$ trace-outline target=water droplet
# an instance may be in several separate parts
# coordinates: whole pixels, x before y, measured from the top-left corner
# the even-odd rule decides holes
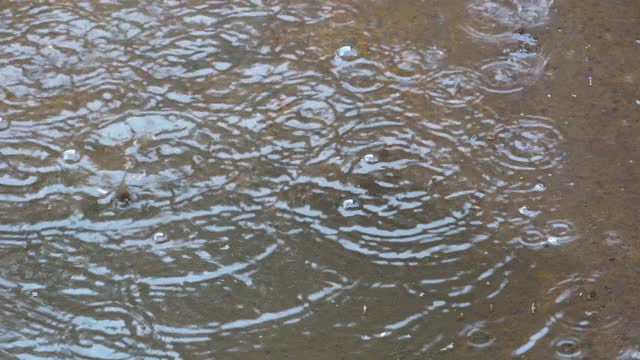
[[[168,241],[168,237],[162,232],[158,232],[153,235],[153,241],[159,243],[163,243],[167,241]]]
[[[640,99],[638,99],[634,102],[638,105],[640,105]]]
[[[545,185],[541,183],[538,183],[534,185],[534,190],[537,191],[543,191],[547,188],[546,187]]]
[[[10,127],[10,123],[8,119],[4,119],[6,118],[0,116],[0,131],[2,131],[7,129]]]
[[[358,209],[360,205],[356,200],[352,199],[347,199],[343,201],[342,206],[344,210],[350,211],[354,211]]]
[[[373,154],[366,154],[363,159],[366,163],[372,164],[377,162],[378,160],[377,156]]]
[[[530,217],[536,217],[539,213],[540,215],[540,211],[530,210],[527,206],[523,206],[518,209],[519,213],[525,216]]]
[[[64,161],[69,164],[78,162],[81,158],[81,155],[77,150],[73,149],[68,149],[63,152],[63,156],[62,156]]]
[[[348,45],[340,47],[337,51],[337,54],[340,58],[345,59],[352,59],[358,56],[358,55],[357,51],[351,46]]]

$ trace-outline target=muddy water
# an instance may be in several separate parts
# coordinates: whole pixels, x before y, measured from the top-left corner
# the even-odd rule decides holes
[[[640,359],[638,207],[640,90],[640,6],[632,1],[553,0],[294,1],[6,1],[0,7],[0,354],[7,359],[628,359]]]

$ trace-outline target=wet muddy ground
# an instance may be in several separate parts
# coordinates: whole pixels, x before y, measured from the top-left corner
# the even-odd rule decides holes
[[[640,180],[640,4],[632,1],[553,0],[143,1],[13,1],[0,4],[0,317],[0,356],[12,359],[640,359],[639,258]]]

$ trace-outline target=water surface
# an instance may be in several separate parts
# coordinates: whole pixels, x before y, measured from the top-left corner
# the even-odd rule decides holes
[[[0,303],[0,354],[7,359],[570,359],[640,359],[640,310],[637,305],[638,279],[639,157],[640,7],[631,1],[476,0],[122,1],[13,1],[0,5]]]

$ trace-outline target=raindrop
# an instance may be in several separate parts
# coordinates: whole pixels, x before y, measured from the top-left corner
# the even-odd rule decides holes
[[[342,208],[347,211],[353,211],[358,209],[360,205],[356,200],[352,199],[345,199],[342,204]]]
[[[563,135],[555,128],[552,120],[546,118],[533,116],[525,116],[520,119],[511,125],[503,127],[496,132],[496,141],[501,145],[497,147],[498,153],[494,156],[494,161],[500,165],[513,170],[518,170],[527,171],[552,168],[558,166],[564,155],[563,153],[558,151],[559,146],[563,141]]]
[[[64,161],[65,162],[69,164],[75,163],[79,161],[81,158],[81,153],[74,149],[69,149],[64,151],[62,156]]]
[[[480,80],[481,76],[476,72],[470,69],[464,68],[447,68],[430,75],[426,82],[428,87],[425,92],[433,103],[450,108],[461,108],[466,107],[481,100],[483,96],[479,89]]]
[[[523,206],[518,209],[519,213],[525,216],[530,217],[536,217],[539,213],[540,215],[540,211],[530,210],[527,206]]]
[[[358,55],[357,51],[351,46],[348,45],[340,47],[337,51],[337,54],[339,58],[346,59],[352,59],[358,56]]]
[[[377,156],[373,154],[366,154],[363,159],[366,163],[372,164],[377,162],[378,160]]]
[[[162,232],[158,232],[153,235],[153,241],[159,243],[163,243],[168,241],[168,237]]]
[[[541,183],[537,183],[536,185],[535,183],[534,190],[537,191],[543,191],[547,188],[546,187],[545,185]]]

